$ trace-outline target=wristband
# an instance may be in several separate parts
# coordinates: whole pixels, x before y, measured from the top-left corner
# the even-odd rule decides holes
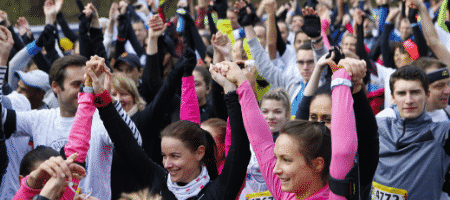
[[[29,55],[33,56],[36,55],[40,50],[41,52],[41,48],[36,45],[36,40],[32,41],[34,42],[29,43],[26,47],[26,49]]]
[[[93,87],[88,87],[86,86],[82,88],[83,92],[86,93],[94,93],[94,91]]]
[[[117,35],[117,40],[120,42],[124,42],[125,40],[125,38],[121,38],[118,36]]]
[[[352,86],[352,82],[350,80],[341,78],[338,78],[334,79],[331,83],[331,90],[335,89],[333,88],[340,85],[344,85],[349,87],[350,89]]]
[[[112,102],[112,99],[107,90],[105,88],[104,92],[103,92],[99,94],[95,94],[94,99],[94,105],[97,107],[104,107],[108,105]]]

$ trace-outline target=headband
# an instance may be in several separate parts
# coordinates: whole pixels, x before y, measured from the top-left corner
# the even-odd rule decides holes
[[[430,84],[436,81],[448,78],[450,77],[449,72],[449,70],[445,68],[444,68],[428,73],[427,72],[427,76],[429,80]]]

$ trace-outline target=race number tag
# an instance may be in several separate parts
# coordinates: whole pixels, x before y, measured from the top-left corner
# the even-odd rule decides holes
[[[270,192],[269,191],[265,191],[265,192],[254,193],[248,194],[246,196],[247,200],[273,200],[273,198]]]
[[[407,198],[407,192],[406,190],[394,188],[382,185],[378,183],[374,182],[373,181],[372,200],[406,200]]]

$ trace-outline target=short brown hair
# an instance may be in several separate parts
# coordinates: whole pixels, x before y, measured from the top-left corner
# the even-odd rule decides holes
[[[53,62],[49,72],[49,83],[51,84],[54,82],[64,90],[63,84],[66,77],[66,68],[69,66],[77,66],[82,67],[86,65],[87,59],[84,57],[80,55],[68,55],[70,56],[66,56],[59,58]]]
[[[396,70],[391,76],[389,81],[389,85],[391,92],[391,94],[394,94],[394,85],[397,80],[401,80],[417,81],[415,80],[420,81],[423,88],[425,92],[425,94],[428,94],[429,90],[429,81],[427,76],[425,72],[420,68],[416,66],[409,65],[404,67],[403,67]]]
[[[304,157],[307,164],[311,167],[312,165],[312,160],[313,160],[319,157],[323,158],[325,163],[322,172],[321,177],[322,181],[327,182],[329,175],[329,170],[331,158],[331,140],[330,131],[323,123],[319,122],[315,122],[303,120],[290,120],[283,124],[280,133],[288,135],[296,139],[299,143],[300,151]]]

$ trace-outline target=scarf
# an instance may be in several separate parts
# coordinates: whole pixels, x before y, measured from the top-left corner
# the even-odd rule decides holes
[[[204,187],[210,182],[210,178],[208,174],[208,172],[205,165],[203,165],[202,168],[201,174],[195,179],[191,181],[191,182],[184,186],[179,186],[176,182],[172,182],[171,179],[170,173],[168,174],[167,183],[168,188],[175,196],[178,200],[185,200],[189,198],[197,196]]]

